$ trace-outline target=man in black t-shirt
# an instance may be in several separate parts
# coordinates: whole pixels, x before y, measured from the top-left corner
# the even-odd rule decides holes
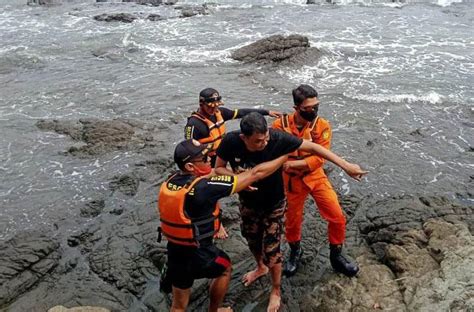
[[[281,236],[283,232],[283,220],[286,207],[286,202],[281,167],[278,170],[264,179],[252,184],[251,187],[239,192],[241,218],[242,222],[241,226],[242,234],[246,239],[249,247],[257,262],[257,268],[245,274],[242,279],[243,283],[247,286],[270,271],[272,280],[272,289],[267,311],[278,311],[281,302],[280,287],[282,264],[282,255],[280,249]],[[272,160],[288,153],[300,150],[320,156],[334,163],[346,171],[349,175],[358,180],[367,172],[362,170],[358,165],[349,163],[332,152],[317,144],[296,137],[279,130],[268,129],[265,118],[257,113],[250,113],[242,119],[240,126],[241,130],[228,133],[217,150],[216,174],[233,174],[250,170],[260,163]],[[226,167],[229,162],[233,171],[229,171]]]
[[[167,238],[168,262],[166,273],[161,276],[160,286],[163,291],[168,292],[172,290],[173,294],[172,311],[179,310],[185,310],[189,302],[191,288],[195,279],[206,278],[212,279],[210,287],[210,300],[209,311],[230,310],[218,307],[222,304],[230,279],[231,263],[227,254],[215,246],[213,242],[213,236],[220,226],[220,215],[217,200],[242,190],[251,184],[269,175],[279,168],[287,160],[286,156],[278,158],[255,167],[251,170],[234,176],[223,175],[219,176],[211,176],[212,170],[207,153],[212,149],[212,144],[201,144],[197,141],[190,139],[177,144],[174,154],[174,159],[180,170],[165,181],[160,188],[159,201],[158,205],[161,223],[160,232]]]
[[[185,139],[195,139],[204,144],[213,143],[213,149],[209,154],[211,161],[211,167],[215,165],[216,154],[215,153],[220,143],[226,132],[225,122],[229,120],[239,119],[252,112],[257,112],[263,115],[268,115],[274,117],[280,117],[281,113],[264,109],[252,109],[248,108],[231,110],[221,106],[224,104],[222,98],[217,90],[213,88],[204,88],[199,95],[199,107],[197,111],[191,114],[187,121],[185,128],[184,135]],[[224,239],[228,237],[227,232],[223,226],[216,235],[217,238]]]

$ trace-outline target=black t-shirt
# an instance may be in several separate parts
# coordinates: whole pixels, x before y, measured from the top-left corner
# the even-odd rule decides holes
[[[192,116],[188,118],[187,123],[185,127],[185,139],[194,139],[198,140],[209,136],[209,130],[207,126],[203,121],[196,117]],[[268,115],[270,111],[262,109],[239,109],[231,110],[224,107],[219,107],[218,109],[221,113],[224,121],[235,119],[242,118],[246,115],[252,112],[257,112],[263,115]],[[208,117],[213,123],[217,122],[217,119],[215,115]]]
[[[226,197],[232,194],[235,187],[236,179],[232,176],[216,176],[209,178],[204,178],[195,184],[186,196],[184,209],[187,216],[194,222],[209,218],[212,214],[215,208],[217,201],[221,198]],[[195,176],[188,174],[178,174],[168,181],[168,189],[180,188],[193,180]],[[207,227],[199,229],[202,233],[212,231],[212,225],[208,225]],[[212,243],[212,237],[199,242],[204,245]]]
[[[227,134],[224,138],[217,151],[217,156],[230,163],[232,169],[236,172],[252,168],[261,163],[272,160],[296,150],[301,146],[303,140],[297,137],[275,129],[269,129],[270,137],[268,144],[262,151],[252,152],[248,151],[243,140],[239,137],[240,131],[234,131]],[[240,191],[239,197],[243,204],[253,209],[270,210],[284,198],[284,188],[281,167],[271,175],[262,180],[251,185],[259,189],[255,191]]]

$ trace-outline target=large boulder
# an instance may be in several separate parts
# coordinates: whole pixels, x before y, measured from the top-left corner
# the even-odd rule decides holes
[[[208,15],[209,13],[208,9],[206,5],[198,6],[192,6],[188,5],[186,6],[178,6],[174,8],[177,10],[181,10],[181,15],[178,17],[183,18],[185,18],[194,16],[199,15]]]
[[[70,136],[74,140],[80,143],[67,149],[69,154],[81,156],[96,155],[105,153],[116,150],[133,150],[137,151],[150,148],[154,148],[162,144],[163,139],[156,130],[163,127],[143,123],[143,122],[125,119],[103,120],[89,118],[76,121],[60,120],[41,120],[37,122],[37,127],[43,130],[52,131]]]
[[[99,15],[94,16],[94,19],[98,21],[111,22],[116,22],[131,23],[139,17],[129,13],[104,13]]]
[[[232,53],[231,57],[236,60],[245,62],[264,61],[278,62],[289,59],[305,52],[310,48],[310,46],[308,38],[297,34],[287,36],[279,35],[275,35],[265,38],[236,50]]]
[[[474,239],[471,233],[473,206],[460,206],[440,197],[419,197],[405,196],[381,201],[360,210],[348,230],[348,241],[361,269],[357,277],[350,279],[343,276],[333,274],[327,275],[318,282],[312,292],[301,301],[302,311],[370,311],[376,309],[404,311],[469,311],[474,309],[474,288],[471,283],[474,278]]]

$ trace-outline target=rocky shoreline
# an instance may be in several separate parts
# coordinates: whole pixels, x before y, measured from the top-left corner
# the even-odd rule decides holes
[[[348,215],[347,250],[361,264],[361,271],[357,278],[350,279],[333,272],[329,265],[326,227],[311,203],[307,203],[303,237],[303,265],[295,277],[283,279],[283,311],[367,311],[375,309],[409,311],[427,308],[442,311],[467,311],[474,308],[474,243],[472,232],[474,227],[473,206],[465,205],[440,197],[423,195],[399,196],[378,200],[369,196],[361,197],[341,196],[341,203]],[[157,243],[156,188],[175,168],[169,157],[157,157],[135,165],[129,173],[114,177],[109,183],[109,189],[99,197],[80,207],[77,219],[68,221],[78,225],[75,233],[64,233],[60,222],[48,228],[19,233],[0,245],[0,308],[10,311],[45,311],[55,306],[98,306],[114,311],[163,311],[169,308],[170,299],[159,291],[159,269],[165,260],[165,242]],[[80,145],[65,152],[72,157],[92,157],[115,150],[131,150],[154,154],[160,146],[159,136],[152,136],[158,130],[150,125],[129,120],[112,120],[46,121],[38,121],[37,126],[44,131],[54,131],[68,135]],[[223,202],[223,221],[230,234],[229,239],[217,243],[230,254],[234,266],[233,275],[226,301],[238,311],[247,310],[259,311],[265,308],[269,281],[266,277],[247,289],[240,283],[240,276],[253,266],[253,260],[240,233],[237,199],[233,197]],[[197,281],[194,286],[190,311],[205,311],[207,306],[207,281]]]

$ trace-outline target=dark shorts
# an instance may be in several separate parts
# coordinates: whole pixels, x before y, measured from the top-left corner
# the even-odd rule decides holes
[[[203,246],[196,248],[182,246],[171,243],[168,243],[168,273],[174,287],[185,289],[191,288],[195,279],[206,278],[216,278],[222,275],[231,265],[230,259],[226,253],[215,246],[216,245]]]
[[[247,240],[249,248],[253,255],[258,258],[261,257],[265,265],[269,267],[282,262],[282,255],[280,247],[284,226],[284,217],[287,206],[286,200],[282,200],[271,209],[259,209],[247,207],[245,204],[241,202],[240,211],[242,221],[241,224],[241,231],[243,236]]]

